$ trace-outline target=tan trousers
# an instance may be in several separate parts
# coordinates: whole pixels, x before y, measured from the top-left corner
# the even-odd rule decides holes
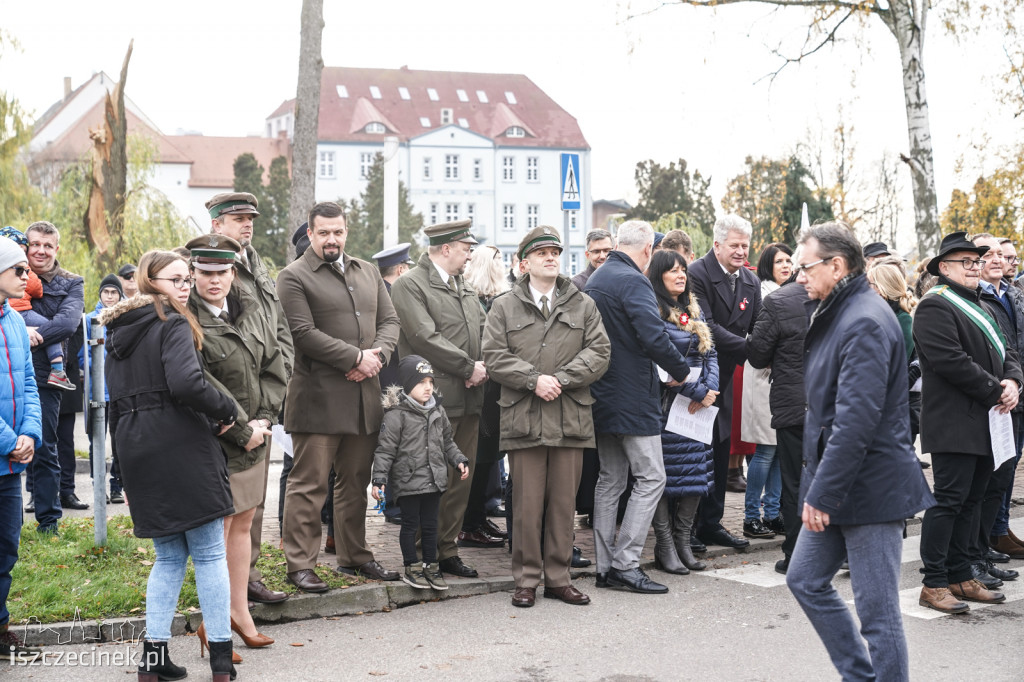
[[[356,567],[375,559],[366,544],[365,523],[367,504],[367,492],[378,433],[363,435],[293,434],[294,464],[287,482],[282,532],[288,572],[315,568],[322,538],[320,512],[326,498],[328,477],[332,464],[336,475],[334,491],[334,526],[337,563],[343,567]]]
[[[449,467],[448,489],[441,497],[438,525],[438,559],[442,560],[458,555],[457,537],[462,528],[463,520],[475,471],[476,455],[479,431],[479,415],[468,415],[450,419],[455,443],[460,450],[469,460],[469,476],[464,480],[460,480],[460,474],[457,469]]]
[[[571,583],[569,568],[572,555],[576,492],[580,482],[583,458],[583,448],[570,448],[540,446],[509,452],[513,490],[512,572],[516,587],[537,588],[543,575],[545,587],[564,587]]]
[[[248,582],[254,582],[262,580],[262,573],[255,567],[261,552],[262,529],[264,510],[266,499],[266,490],[268,481],[271,456],[271,440],[268,436],[265,440],[267,453],[264,461],[263,490],[263,499],[257,507],[255,512],[250,530],[251,548],[251,558]]]

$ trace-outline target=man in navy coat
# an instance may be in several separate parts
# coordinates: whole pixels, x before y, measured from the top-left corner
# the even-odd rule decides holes
[[[805,384],[807,403],[799,508],[803,523],[787,574],[787,584],[820,637],[843,680],[908,681],[909,666],[899,602],[899,582],[904,521],[934,504],[911,442],[906,352],[901,327],[889,307],[867,284],[863,251],[850,229],[842,223],[825,223],[802,230],[797,282],[804,283],[809,297],[820,302],[810,321],[805,343]],[[847,557],[859,626],[831,581]]]
[[[760,283],[756,275],[744,266],[747,260],[752,229],[748,221],[736,215],[726,215],[716,221],[714,228],[714,244],[712,250],[689,266],[689,274],[694,290],[712,332],[719,365],[721,392],[715,404],[720,410],[716,419],[714,441],[714,488],[711,495],[701,500],[695,535],[701,542],[737,548],[747,548],[749,541],[733,535],[720,524],[723,516],[729,463],[733,397],[731,381],[735,368],[747,360],[746,337],[752,330],[761,307]]]

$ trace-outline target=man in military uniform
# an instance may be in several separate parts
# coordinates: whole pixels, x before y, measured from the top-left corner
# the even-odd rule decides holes
[[[475,471],[480,411],[483,403],[483,387],[487,374],[482,359],[481,340],[485,317],[476,292],[461,276],[476,241],[470,232],[471,220],[464,220],[430,226],[424,230],[429,240],[428,252],[422,255],[416,268],[394,282],[391,292],[394,306],[401,320],[399,355],[419,354],[430,362],[435,372],[435,382],[452,425],[456,445],[469,459],[470,470]],[[438,555],[441,571],[463,577],[476,577],[478,572],[463,563],[458,554],[457,538],[460,532],[471,486],[471,479],[460,480],[458,475],[450,472],[448,489],[441,501],[438,530]]]
[[[259,215],[257,210],[258,202],[253,194],[242,192],[219,193],[205,203],[211,218],[211,233],[225,235],[237,241],[242,247],[236,269],[235,283],[254,296],[259,303],[263,314],[277,331],[276,341],[284,358],[286,373],[291,376],[294,353],[294,348],[286,317],[277,295],[276,288],[267,268],[251,244],[254,218]],[[282,601],[287,598],[286,593],[269,590],[262,582],[262,575],[255,566],[260,553],[265,498],[257,508],[251,528],[251,557],[248,590],[248,599],[255,602],[270,603]],[[270,458],[266,457],[264,465],[264,490],[269,470]]]

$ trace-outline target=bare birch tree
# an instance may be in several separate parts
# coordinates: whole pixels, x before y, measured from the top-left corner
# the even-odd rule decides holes
[[[316,159],[318,135],[318,120],[323,63],[321,49],[323,26],[323,0],[303,0],[301,18],[301,33],[297,92],[294,108],[294,132],[292,152],[292,179],[288,223],[292,231],[303,223],[315,200]]]

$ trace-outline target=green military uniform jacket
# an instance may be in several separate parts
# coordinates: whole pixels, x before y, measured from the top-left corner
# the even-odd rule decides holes
[[[292,338],[284,311],[268,269],[251,245],[244,248],[246,261],[237,261],[235,283],[245,289],[258,301],[276,336],[277,342],[281,350],[284,364],[289,377],[292,373],[295,353]]]
[[[213,315],[194,289],[187,305],[199,322],[204,334],[201,354],[206,379],[236,402],[238,414],[235,424],[218,439],[227,457],[229,473],[241,472],[262,461],[267,456],[268,442],[247,452],[245,446],[252,435],[252,428],[247,424],[254,419],[265,419],[275,424],[285,397],[287,378],[283,354],[270,321],[264,314],[259,302],[242,287],[233,287],[227,301],[234,323],[229,323]]]
[[[589,387],[605,373],[610,363],[611,348],[609,339],[594,301],[583,294],[564,275],[557,278],[550,316],[546,320],[536,305],[529,289],[529,275],[524,275],[509,293],[495,298],[488,316],[483,342],[484,357],[490,377],[501,385],[500,448],[506,451],[541,446],[583,448],[596,446],[591,406],[594,402]],[[544,401],[534,393],[538,377],[543,374],[557,377],[563,391],[554,401]]]
[[[401,321],[401,334],[399,340],[399,353],[403,357],[413,354],[421,355],[434,367],[436,389],[443,397],[446,413],[452,418],[480,414],[483,403],[483,384],[467,389],[464,382],[472,376],[476,362],[482,360],[481,336],[486,317],[473,287],[457,275],[458,291],[453,290],[441,278],[435,265],[426,253],[421,256],[417,267],[398,278],[392,286],[392,301]]]

